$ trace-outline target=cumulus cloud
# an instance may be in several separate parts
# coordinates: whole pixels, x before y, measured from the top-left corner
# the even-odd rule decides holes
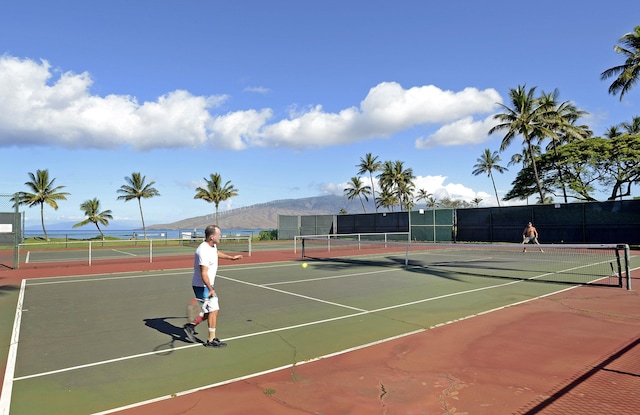
[[[494,89],[467,88],[458,92],[442,90],[432,85],[404,88],[396,82],[384,82],[374,86],[359,104],[334,113],[324,111],[322,105],[315,105],[303,111],[292,111],[286,119],[272,120],[274,111],[270,108],[242,110],[223,114],[215,112],[229,97],[225,95],[213,96],[195,96],[184,90],[171,91],[152,102],[139,103],[135,97],[124,95],[109,95],[102,97],[91,93],[92,79],[88,73],[57,72],[45,61],[23,60],[6,55],[0,57],[0,91],[4,99],[0,103],[0,145],[24,146],[43,145],[73,148],[116,148],[127,146],[139,150],[157,148],[204,147],[240,150],[250,147],[276,147],[315,148],[373,139],[383,139],[413,127],[434,125],[440,129],[429,137],[416,139],[416,148],[482,142],[491,124],[490,117],[478,122],[474,119],[494,111],[501,98]],[[264,94],[268,88],[256,87],[245,90]]]
[[[441,127],[433,134],[425,138],[421,137],[415,140],[415,147],[419,149],[425,149],[443,146],[453,146],[465,144],[476,144],[481,143],[487,140],[488,131],[498,123],[491,116],[479,121],[474,121],[473,117],[468,116]]]

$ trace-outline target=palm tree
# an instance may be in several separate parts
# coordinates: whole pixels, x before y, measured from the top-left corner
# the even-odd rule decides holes
[[[422,200],[426,202],[425,203],[427,202],[428,198],[432,196],[432,194],[423,189],[419,189],[417,194],[416,197],[416,201],[420,202],[418,201]]]
[[[344,193],[348,200],[352,200],[357,196],[360,200],[365,214],[366,210],[362,199],[364,197],[368,202],[368,196],[371,195],[371,186],[364,186],[364,184],[359,177],[352,177],[347,185],[348,187],[344,189]]]
[[[397,196],[390,192],[390,190],[386,188],[382,188],[381,192],[375,200],[376,206],[384,208],[392,212],[394,211],[394,206],[399,203]]]
[[[503,130],[507,130],[501,144],[500,150],[503,151],[509,146],[514,138],[519,135],[522,136],[524,143],[528,149],[541,202],[545,200],[534,156],[533,140],[555,135],[546,127],[552,113],[552,108],[534,97],[536,87],[534,87],[527,91],[525,86],[519,86],[515,89],[511,89],[509,94],[511,101],[512,108],[500,103],[497,104],[506,110],[504,113],[495,114],[493,118],[500,122],[490,129],[488,134]]]
[[[107,210],[100,212],[100,202],[97,198],[93,198],[95,199],[88,200],[82,203],[80,206],[81,209],[87,217],[86,219],[73,225],[73,228],[81,227],[90,223],[94,223],[99,231],[102,239],[104,239],[104,235],[102,231],[99,226],[99,224],[103,224],[105,226],[109,225],[109,220],[113,218],[111,210]]]
[[[479,207],[479,203],[481,203],[483,199],[482,199],[478,197],[474,198],[472,201],[476,206],[476,208]]]
[[[621,123],[621,127],[626,131],[626,133],[633,135],[640,135],[640,116],[635,116],[630,123],[626,122]]]
[[[492,172],[494,170],[502,174],[503,172],[508,170],[497,163],[501,161],[497,151],[492,152],[487,147],[484,151],[480,158],[477,159],[477,163],[474,167],[472,174],[476,176],[486,172],[491,179],[499,208],[500,206],[499,199]]]
[[[544,91],[539,99],[541,106],[549,107],[549,119],[546,121],[547,127],[552,134],[548,137],[551,141],[546,150],[553,150],[554,158],[553,163],[558,173],[559,180],[562,190],[565,204],[568,200],[566,189],[566,185],[563,179],[562,169],[557,162],[558,158],[558,153],[557,146],[575,140],[581,140],[588,137],[593,134],[586,125],[579,126],[575,124],[578,119],[587,113],[586,111],[578,110],[576,106],[567,101],[558,104],[559,91],[556,89],[551,93],[545,95]],[[547,137],[539,137],[541,141]]]
[[[31,189],[32,193],[28,192],[19,192],[11,201],[16,202],[20,205],[27,205],[31,207],[35,205],[40,205],[41,222],[45,240],[49,240],[45,227],[44,220],[44,203],[56,210],[58,209],[57,201],[62,200],[66,200],[66,196],[70,193],[59,191],[66,186],[54,186],[55,178],[49,180],[49,172],[46,170],[37,170],[36,174],[28,173],[31,180],[24,184]]]
[[[618,40],[623,45],[614,45],[614,51],[621,54],[626,57],[625,63],[621,65],[615,66],[604,71],[601,75],[601,80],[605,80],[611,77],[618,76],[610,86],[608,92],[612,95],[620,94],[620,102],[623,97],[639,79],[640,75],[640,26],[636,26],[633,32],[626,34]]]
[[[612,138],[617,137],[623,134],[620,130],[620,126],[615,125],[607,128],[604,134],[604,136],[608,138]]]
[[[222,181],[221,177],[218,173],[210,174],[210,179],[204,178],[206,184],[206,188],[200,187],[196,188],[196,194],[193,199],[201,199],[210,203],[214,203],[215,207],[215,224],[218,225],[218,215],[219,203],[233,197],[238,195],[238,190],[232,185],[230,181],[225,182],[224,186],[222,186]]]
[[[360,163],[355,167],[359,168],[358,174],[361,175],[365,173],[369,174],[373,199],[376,200],[375,189],[375,185],[373,181],[373,174],[381,169],[382,165],[381,163],[377,161],[378,156],[374,156],[370,153],[367,153],[364,158],[360,157]],[[376,213],[378,207],[375,203],[375,207]]]
[[[408,201],[412,199],[413,193],[415,187],[413,180],[415,177],[411,168],[405,169],[403,161],[397,161],[393,162],[389,161],[385,161],[378,176],[381,187],[383,191],[386,190],[396,196],[401,210],[409,205]]]
[[[123,194],[116,199],[126,201],[137,199],[138,201],[144,235],[144,239],[146,239],[146,228],[141,203],[141,198],[150,198],[161,195],[158,190],[152,187],[156,181],[152,181],[145,185],[146,176],[142,176],[140,172],[135,172],[129,177],[125,177],[126,185],[122,185],[116,192]]]

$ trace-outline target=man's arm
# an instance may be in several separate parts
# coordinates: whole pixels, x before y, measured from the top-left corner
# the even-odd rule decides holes
[[[200,269],[203,282],[208,289],[209,291],[209,296],[211,297],[215,295],[215,292],[212,285],[211,284],[208,274],[208,267],[203,265],[200,265]]]
[[[237,260],[238,260],[244,257],[243,256],[238,254],[239,255],[229,255],[218,250],[218,257],[222,259]]]

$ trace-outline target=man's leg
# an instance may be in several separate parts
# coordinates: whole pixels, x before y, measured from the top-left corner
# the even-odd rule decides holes
[[[228,344],[220,341],[216,336],[217,317],[218,310],[209,313],[208,318],[208,327],[209,325],[208,333],[209,331],[208,341],[204,345],[207,347],[224,347]]]

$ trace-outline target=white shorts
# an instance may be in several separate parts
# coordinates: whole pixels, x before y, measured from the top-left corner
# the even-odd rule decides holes
[[[218,297],[216,294],[216,296],[208,298],[209,299],[205,300],[202,307],[202,311],[206,314],[215,311],[219,310],[219,304]]]

